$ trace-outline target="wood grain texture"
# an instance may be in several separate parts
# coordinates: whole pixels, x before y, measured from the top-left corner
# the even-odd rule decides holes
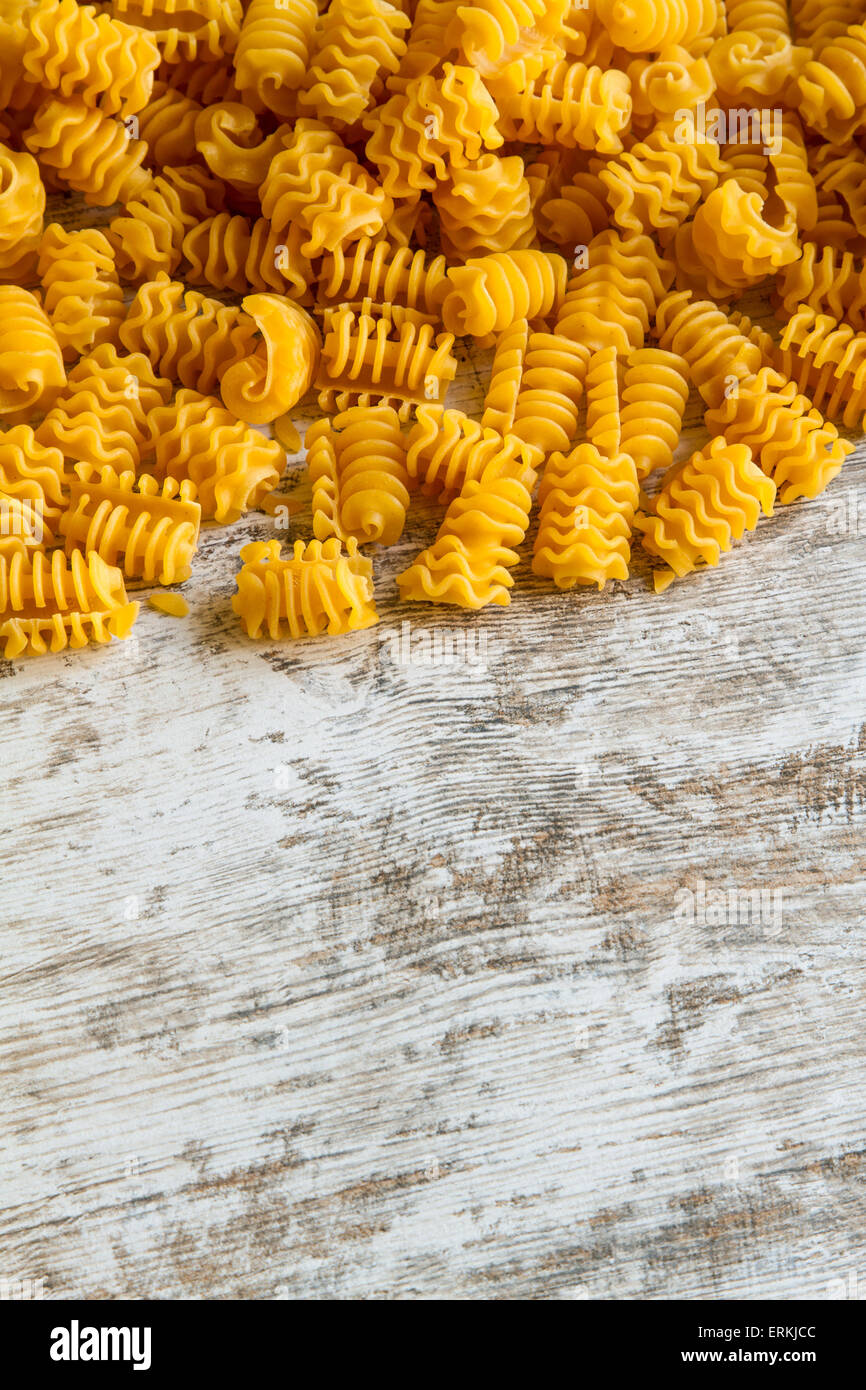
[[[201,1298],[824,1298],[853,1271],[866,1291],[866,1122],[863,931],[866,643],[866,450],[861,446],[824,500],[782,509],[718,568],[654,596],[640,556],[631,581],[603,593],[556,594],[522,564],[511,608],[479,615],[399,604],[393,577],[436,530],[436,507],[415,505],[402,543],[375,559],[381,626],[349,638],[279,646],[245,640],[229,607],[240,544],[275,533],[266,516],[206,532],[185,594],[192,614],[180,622],[145,607],[131,642],[73,655],[1,664],[4,831],[2,840],[3,958],[0,1037],[3,1076],[1,1275],[45,1280],[47,1296]],[[688,924],[681,890],[781,891],[782,908],[764,919]],[[396,642],[405,619],[413,655],[424,631],[483,635],[482,661],[407,665]],[[448,403],[477,404],[490,355],[464,362]],[[689,441],[702,439],[694,402]]]

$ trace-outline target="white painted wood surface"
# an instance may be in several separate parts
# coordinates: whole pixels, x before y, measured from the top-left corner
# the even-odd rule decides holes
[[[719,567],[655,597],[639,554],[633,579],[604,593],[557,594],[522,565],[511,608],[480,614],[399,604],[393,577],[436,530],[436,508],[417,506],[401,544],[376,560],[381,626],[350,638],[281,646],[245,640],[229,608],[240,543],[275,533],[265,516],[205,534],[180,622],[145,607],[131,642],[74,655],[1,664],[3,800],[0,1037],[3,1075],[1,1276],[44,1280],[49,1298],[804,1298],[866,1288],[866,1118],[863,943],[866,452],[862,446],[824,500],[781,510]],[[681,904],[700,888],[782,891],[782,909],[762,922],[686,923]],[[394,646],[405,619],[413,655],[425,630],[483,634],[485,666],[405,664]],[[448,403],[476,402],[489,356],[464,367]]]

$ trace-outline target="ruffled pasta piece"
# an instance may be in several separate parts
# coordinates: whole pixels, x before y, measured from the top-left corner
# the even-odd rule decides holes
[[[43,548],[56,543],[56,528],[65,503],[64,488],[68,480],[63,455],[59,450],[41,445],[30,426],[22,424],[0,433],[0,522],[0,540],[12,535],[24,538],[30,548]],[[14,528],[9,525],[11,512],[17,523]]]
[[[782,269],[777,282],[777,298],[780,317],[786,320],[802,305],[847,323],[857,332],[866,332],[866,264],[848,252],[841,253],[829,246],[822,249],[813,242],[805,242],[801,259]]]
[[[780,503],[786,504],[802,498],[815,499],[839,473],[848,454],[853,452],[854,445],[839,438],[838,432],[804,396],[798,394],[796,385],[771,368],[763,368],[715,409],[706,412],[707,427],[713,434],[723,434],[730,444],[746,444],[763,471],[776,484]]]
[[[831,317],[801,305],[783,328],[780,346],[772,354],[772,364],[787,377],[797,382],[798,386],[824,414],[850,428],[864,428],[866,405],[866,333],[857,333],[848,325],[841,324]]]
[[[693,110],[700,105],[709,105],[715,93],[716,81],[707,58],[695,56],[681,45],[673,44],[664,48],[658,57],[634,59],[626,70],[630,79],[634,122],[642,126],[653,124],[657,118],[668,118],[685,111]]]
[[[394,198],[410,198],[425,190],[431,190],[454,169],[460,169],[478,158],[484,149],[494,150],[504,142],[497,126],[499,109],[474,69],[446,62],[441,76],[425,75],[361,120],[365,129],[371,132],[366,148],[367,158],[379,167],[384,192]]]
[[[530,186],[525,176],[523,160],[517,155],[503,159],[489,152],[438,184],[433,193],[433,202],[439,213],[443,251],[453,258],[463,259],[491,252],[504,252],[528,246],[536,239]]]
[[[487,465],[500,451],[503,437],[497,430],[485,426],[459,410],[425,404],[418,406],[413,424],[407,437],[406,467],[409,477],[422,493],[441,502],[448,502],[458,494],[466,480],[478,480]]]
[[[574,152],[544,151],[526,169],[526,176],[532,191],[533,210],[538,233],[572,256],[577,247],[586,245],[610,224],[610,210],[607,200],[607,192],[598,174],[573,167]]]
[[[223,212],[205,218],[187,231],[182,242],[183,257],[187,263],[185,278],[194,285],[207,284],[217,289],[228,289],[242,295],[249,290],[271,291],[304,301],[310,298],[310,287],[315,271],[310,261],[299,251],[306,234],[297,225],[289,228],[286,242],[281,242],[267,218],[259,217],[253,222],[241,215]]]
[[[0,285],[0,416],[15,416],[48,407],[67,381],[61,350],[50,322],[38,300],[33,294],[19,287]]]
[[[118,473],[114,468],[79,464],[76,470],[78,476],[69,483],[69,503],[59,523],[68,556],[77,551],[96,553],[109,565],[119,567],[127,579],[152,584],[168,585],[184,581],[190,575],[190,564],[198,543],[201,512],[192,484],[168,480],[162,485],[148,473],[137,477],[132,470]]]
[[[518,318],[545,318],[557,312],[562,301],[567,279],[566,261],[557,254],[531,250],[519,250],[471,259],[465,266],[452,266],[448,272],[451,288],[442,305],[442,319],[449,332],[483,337],[501,330]]]
[[[784,112],[782,119],[782,127],[778,150],[771,149],[768,158],[774,177],[774,192],[781,200],[788,215],[792,218],[801,234],[811,232],[818,220],[818,205],[815,181],[809,168],[807,153],[800,122],[794,113]]]
[[[456,372],[457,363],[451,352],[454,340],[452,333],[435,334],[430,323],[419,323],[410,310],[384,305],[385,312],[378,316],[345,308],[325,310],[325,332],[320,365],[315,382],[320,408],[326,411],[342,411],[353,405],[394,405],[402,421],[408,418],[414,405],[440,401]]]
[[[330,120],[343,125],[352,125],[374,101],[381,99],[384,92],[384,79],[398,71],[406,50],[404,35],[411,23],[409,16],[384,0],[332,0],[317,26],[314,49],[298,100],[299,109],[321,120]]]
[[[585,375],[586,407],[586,428],[587,440],[605,458],[610,459],[619,453],[621,439],[619,361],[616,347],[608,347],[595,352],[590,356]]]
[[[796,77],[811,56],[809,48],[793,46],[787,26],[787,11],[784,5],[767,7],[767,18],[772,22],[762,25],[760,15],[756,14],[751,17],[758,26],[757,32],[752,23],[730,26],[730,32],[714,45],[707,56],[714,75],[721,105],[730,108],[742,103],[767,108],[775,101],[796,101]],[[776,25],[784,13],[784,28]],[[738,6],[738,13],[744,13],[744,7]]]
[[[70,369],[67,387],[36,430],[36,438],[44,446],[58,449],[69,461],[89,463],[98,467],[111,465],[123,470],[138,468],[147,436],[147,415],[156,405],[168,401],[172,383],[156,376],[147,358],[140,354],[123,355],[110,342],[99,346]]]
[[[643,235],[625,237],[612,228],[599,234],[588,245],[585,269],[578,270],[569,281],[555,325],[556,333],[582,343],[593,352],[613,346],[623,355],[642,346],[657,307],[673,280],[674,266],[661,257],[651,239]]]
[[[689,112],[678,119],[660,122],[647,138],[605,165],[598,178],[606,190],[614,221],[623,231],[649,234],[658,231],[662,245],[670,241],[677,228],[700,202],[713,192],[726,168],[715,141],[696,139],[694,120]]]
[[[146,164],[159,169],[169,166],[185,166],[198,160],[196,133],[196,121],[203,109],[200,103],[191,97],[186,89],[179,90],[163,82],[155,82],[152,99],[138,115],[138,136],[147,145]]]
[[[669,468],[682,431],[682,423],[690,391],[687,362],[681,355],[650,346],[633,352],[628,359],[622,392],[621,429],[621,449],[634,460],[639,483],[652,473]]]
[[[791,9],[797,41],[810,46],[817,54],[827,42],[844,34],[848,27],[859,22],[862,17],[862,0],[792,0]]]
[[[406,246],[397,246],[385,239],[375,241],[365,236],[346,252],[339,248],[322,260],[317,289],[319,303],[323,305],[346,304],[356,310],[366,298],[378,304],[390,303],[403,306],[430,317],[432,322],[438,321],[441,305],[449,289],[444,256],[428,257],[422,249],[413,250]]]
[[[198,114],[195,124],[195,139],[197,151],[214,174],[246,196],[257,198],[259,189],[267,175],[273,158],[284,148],[291,135],[290,127],[283,125],[266,137],[262,133],[255,113],[239,102],[224,102],[206,107]]]
[[[109,239],[115,251],[118,272],[124,280],[136,282],[155,278],[161,272],[171,275],[180,263],[186,233],[223,207],[225,191],[221,182],[199,167],[192,165],[179,168],[166,168],[152,179],[139,196],[129,201],[123,214],[110,222]]]
[[[667,483],[654,501],[652,513],[635,517],[635,527],[643,533],[641,539],[644,550],[665,562],[667,572],[659,571],[654,577],[656,591],[660,592],[676,577],[683,577],[700,567],[718,565],[721,555],[731,549],[733,541],[756,528],[761,515],[772,516],[776,486],[756,464],[745,444],[730,444],[719,435],[702,450],[695,453]]]
[[[109,566],[94,552],[85,557],[78,549],[67,560],[62,551],[56,550],[49,556],[37,552],[30,557],[18,552],[10,557],[0,554],[0,640],[5,642],[4,656],[8,661],[28,652],[36,654],[82,648],[91,642],[108,643],[112,636],[122,639],[128,636],[138,614],[139,605],[128,600],[120,570]]]
[[[843,200],[853,225],[859,236],[866,236],[866,153],[857,147],[850,145],[822,161],[820,172],[816,173],[815,181],[820,188],[836,195]]]
[[[157,79],[204,106],[219,102],[238,101],[242,99],[235,82],[233,55],[225,54],[219,57],[201,61],[185,59],[169,63],[164,61],[157,73]]]
[[[102,207],[118,202],[127,202],[138,195],[148,182],[150,176],[140,167],[146,152],[145,143],[132,139],[122,123],[89,106],[80,98],[59,99],[49,96],[37,109],[31,126],[23,138],[28,149],[68,187],[82,193],[89,204]]]
[[[483,405],[482,428],[495,430],[502,436],[512,431],[519,394],[523,378],[530,333],[529,324],[526,319],[517,319],[514,323],[504,329],[498,336]]]
[[[391,93],[404,92],[414,81],[439,69],[444,61],[458,58],[458,45],[451,27],[461,0],[417,0],[411,29],[408,34],[406,50],[397,73],[387,79],[387,87]]]
[[[729,381],[741,381],[755,373],[763,363],[761,350],[742,333],[714,303],[694,298],[689,291],[678,291],[668,295],[659,305],[657,319],[660,346],[683,357],[688,364],[689,376],[709,406],[719,405]]]
[[[125,310],[111,247],[105,235],[96,229],[67,232],[56,222],[46,228],[39,250],[38,272],[44,293],[43,306],[51,321],[57,340],[66,359],[73,360],[102,343],[115,341]]]
[[[515,93],[496,94],[501,117],[500,128],[506,139],[553,144],[566,148],[577,147],[605,154],[618,154],[623,148],[622,137],[630,122],[632,107],[628,75],[616,69],[604,71],[601,67],[561,58],[534,77],[525,72]]]
[[[543,455],[558,450],[568,450],[576,434],[579,402],[583,393],[590,353],[588,348],[559,334],[544,332],[534,332],[529,335],[513,416],[512,432],[524,442],[537,448]]]
[[[152,35],[97,11],[94,5],[79,5],[76,0],[42,0],[28,16],[28,36],[22,59],[28,80],[45,88],[55,89],[63,97],[78,96],[91,106],[98,104],[107,115],[141,112],[150,99],[154,72],[160,61],[160,52]]]
[[[32,0],[4,0],[0,17],[0,48],[3,54],[3,61],[0,65],[0,112],[7,113],[27,105],[34,88],[26,81],[23,58],[28,39],[27,28],[22,18],[31,7]]]
[[[302,253],[309,258],[347,246],[362,237],[374,235],[384,227],[393,209],[392,199],[359,163],[335,133],[318,121],[304,119],[297,121],[283,151],[275,157],[261,186],[261,205],[263,214],[282,235],[296,221],[307,231],[308,237],[301,247]]]
[[[158,374],[207,394],[211,392],[228,368],[252,356],[257,346],[256,323],[242,310],[228,307],[160,274],[140,287],[129,307],[119,334],[121,342],[130,353],[144,353]]]
[[[134,27],[149,31],[157,41],[165,62],[174,63],[183,61],[217,59],[224,53],[232,52],[237,45],[243,13],[242,0],[112,0],[114,11]]]
[[[546,51],[557,50],[569,7],[566,0],[477,0],[473,5],[458,5],[447,36],[459,45],[468,62],[486,76],[498,73],[509,62],[535,54],[542,56]]]
[[[36,160],[28,153],[15,151],[0,143],[0,280],[18,283],[31,280],[36,267],[36,256],[42,232],[46,195]]]
[[[181,389],[171,404],[159,404],[149,411],[147,423],[153,457],[149,466],[158,478],[193,482],[204,519],[226,524],[234,522],[249,510],[257,508],[278,483],[285,465],[285,453],[277,441],[266,437],[237,419],[216,399],[188,389]]]
[[[282,117],[295,116],[297,93],[306,78],[318,20],[317,0],[250,0],[245,13],[235,56],[235,81],[246,103],[256,110],[267,109]]]
[[[379,622],[373,598],[372,562],[358,552],[356,541],[350,540],[345,553],[337,539],[296,541],[291,558],[281,556],[280,541],[252,542],[243,547],[240,553],[243,566],[236,579],[238,591],[231,603],[249,637],[256,638],[266,635],[273,641],[317,636],[326,633],[333,636],[367,628]]]
[[[841,144],[866,125],[866,23],[857,23],[848,27],[844,34],[830,40],[813,60],[806,63],[797,79],[798,103],[800,112],[807,124],[826,138]]]
[[[711,294],[724,299],[726,290],[741,290],[757,283],[798,258],[800,253],[795,224],[787,217],[782,228],[775,227],[765,219],[760,194],[746,192],[736,180],[730,179],[711,193],[695,215],[693,227],[693,246],[707,273],[707,283]]]
[[[533,573],[553,580],[557,587],[566,591],[578,585],[595,585],[601,591],[610,580],[626,580],[629,572],[631,526],[638,503],[638,483],[633,459],[622,453],[607,458],[590,442],[576,446],[567,456],[557,451],[547,462],[539,493],[540,514],[532,565]]]
[[[352,537],[360,544],[377,542],[385,546],[396,544],[403,532],[410,499],[406,457],[406,443],[396,411],[389,407],[355,407],[333,418],[316,421],[306,432],[308,475],[312,484],[312,516],[314,536],[323,541],[333,536],[345,544]]]
[[[523,543],[528,527],[536,474],[537,453],[510,435],[503,440],[496,439],[496,452],[478,477],[466,479],[458,496],[450,502],[434,542],[396,579],[404,600],[451,604],[477,610],[490,604],[508,605],[514,580],[511,571],[521,558],[514,547]]]
[[[692,48],[695,42],[713,35],[717,21],[717,10],[715,0],[596,0],[595,10],[616,46],[630,53],[653,53],[674,44]]]
[[[242,304],[243,311],[254,322],[264,342],[249,357],[228,366],[221,375],[221,394],[226,407],[240,419],[253,424],[269,423],[288,412],[310,388],[320,360],[321,338],[316,324],[303,308],[285,297],[271,294],[257,294],[245,297]]]

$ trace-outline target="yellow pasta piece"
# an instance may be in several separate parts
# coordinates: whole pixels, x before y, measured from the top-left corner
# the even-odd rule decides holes
[[[4,656],[9,661],[28,651],[37,654],[82,648],[90,643],[108,643],[112,636],[122,639],[128,636],[138,614],[139,604],[128,600],[120,570],[107,564],[94,552],[85,557],[78,549],[67,559],[59,549],[49,556],[38,552],[29,557],[19,551],[9,555],[0,554],[0,640],[5,642]]]
[[[689,47],[702,38],[713,34],[717,19],[716,0],[596,0],[596,11],[614,44],[630,53],[652,53],[669,44],[681,44]]]
[[[437,184],[433,192],[433,203],[439,213],[443,249],[450,257],[462,259],[491,252],[504,252],[529,246],[535,241],[531,188],[526,178],[522,159],[516,155],[503,159],[492,153],[487,153]]]
[[[631,529],[638,502],[639,490],[634,462],[626,453],[605,458],[594,444],[587,442],[577,445],[567,456],[556,451],[547,462],[539,493],[539,526],[535,541],[532,566],[535,574],[551,579],[564,591],[579,585],[595,585],[601,591],[609,581],[628,579]]]
[[[179,168],[166,168],[152,179],[138,195],[127,202],[124,213],[111,221],[108,236],[115,251],[118,271],[123,279],[137,282],[152,279],[161,273],[172,274],[180,263],[185,235],[224,205],[225,191],[221,182],[196,166],[184,166]]]
[[[132,26],[152,32],[165,62],[173,63],[191,60],[215,59],[236,48],[243,14],[242,0],[112,0],[114,10]]]
[[[866,125],[866,24],[861,22],[849,26],[844,33],[830,40],[813,59],[805,64],[797,79],[800,113],[810,126],[831,141],[840,144]]]
[[[696,140],[693,118],[689,115],[659,123],[645,140],[606,164],[598,176],[607,193],[614,220],[624,232],[658,232],[663,245],[670,240],[675,230],[716,187],[725,167],[717,146],[713,140]]]
[[[652,347],[637,350],[629,356],[624,376],[621,417],[621,447],[634,461],[639,483],[653,472],[669,468],[681,434],[683,418],[689,395],[688,367],[685,359],[676,353]]]
[[[255,324],[264,342],[253,354],[228,366],[221,375],[221,394],[226,407],[240,419],[253,424],[269,423],[290,410],[310,388],[320,360],[321,336],[315,323],[304,309],[285,297],[269,294],[246,296],[242,303],[243,310]]]
[[[146,164],[161,169],[168,166],[182,166],[198,160],[196,121],[203,108],[190,94],[187,86],[179,89],[163,81],[156,81],[153,88],[152,98],[138,115],[140,139],[147,144]]]
[[[136,477],[132,470],[119,473],[109,466],[98,469],[86,463],[76,467],[77,477],[69,482],[69,503],[58,524],[69,556],[79,550],[89,554],[96,553],[109,565],[119,567],[127,578],[150,584],[174,584],[190,577],[190,563],[197,546],[201,514],[192,483],[167,479],[162,485],[148,473]]]
[[[36,438],[45,447],[57,448],[69,461],[89,463],[99,467],[111,465],[121,470],[136,470],[140,463],[143,447],[148,438],[147,414],[158,404],[167,402],[171,394],[171,382],[155,375],[148,359],[141,354],[126,355],[119,352],[112,343],[99,345],[70,369],[66,388],[36,430]]]
[[[0,416],[27,414],[49,405],[67,381],[60,347],[49,320],[36,297],[20,287],[0,285]]]
[[[115,341],[125,310],[110,243],[102,232],[95,229],[67,232],[58,224],[52,223],[46,229],[39,247],[38,271],[44,293],[43,306],[48,315],[64,357],[71,361],[101,344]]]
[[[236,418],[216,399],[189,389],[181,389],[171,404],[160,403],[150,410],[147,420],[152,461],[149,465],[159,479],[189,480],[194,483],[203,518],[223,524],[234,522],[247,511],[260,506],[266,496],[278,483],[285,465],[285,455],[279,442],[265,437]]]
[[[235,55],[235,80],[248,105],[255,109],[267,108],[280,116],[293,116],[296,111],[296,95],[307,74],[318,16],[317,0],[251,0],[246,8]]]
[[[486,466],[501,448],[502,435],[496,430],[486,427],[459,410],[426,404],[417,406],[415,420],[408,434],[406,462],[409,477],[421,492],[442,502],[449,502],[469,479],[478,480]]]
[[[151,607],[172,617],[181,618],[188,616],[190,610],[188,605],[181,595],[167,592],[160,592],[149,597],[148,602]]]
[[[397,72],[407,49],[403,34],[411,25],[410,17],[384,0],[332,0],[318,24],[308,70],[298,97],[298,108],[322,120],[332,120],[341,125],[352,125],[384,91],[383,78]]]
[[[252,542],[241,549],[243,565],[237,577],[237,593],[231,602],[249,637],[256,638],[266,635],[272,640],[294,639],[322,635],[340,635],[370,627],[379,622],[373,599],[372,562],[359,554],[356,541],[350,539],[345,554],[337,538],[295,542],[292,558],[282,557],[280,541]]]
[[[4,522],[0,529],[0,537],[19,536],[43,548],[56,543],[56,528],[65,502],[64,489],[68,479],[63,454],[56,448],[44,446],[35,436],[31,426],[20,424],[0,434],[0,513]]]
[[[777,280],[777,295],[779,314],[785,321],[802,305],[828,314],[841,322],[846,322],[857,332],[866,331],[866,264],[857,262],[850,252],[841,253],[829,246],[821,248],[814,242],[806,241],[801,258],[783,269]]]
[[[454,341],[452,333],[435,334],[432,327],[409,316],[412,312],[385,305],[385,312],[378,316],[345,308],[325,310],[325,331],[320,366],[314,383],[319,392],[319,405],[324,411],[343,410],[353,405],[395,405],[401,420],[408,418],[413,405],[440,401],[456,372],[457,363],[450,350]]]
[[[442,305],[442,318],[447,329],[454,334],[470,334],[480,338],[501,330],[518,318],[545,318],[557,312],[561,304],[567,280],[567,264],[558,254],[531,250],[519,250],[472,259],[464,266],[452,266],[448,272],[451,288]]]
[[[747,532],[755,529],[762,514],[772,516],[776,486],[754,462],[749,448],[741,443],[729,444],[723,436],[717,436],[702,450],[695,453],[673,476],[655,499],[651,513],[638,515],[635,520],[644,549],[665,562],[669,572],[658,572],[654,578],[656,590],[661,592],[674,577],[682,577],[703,566],[716,566],[724,553]]]
[[[211,392],[228,368],[249,358],[257,348],[256,324],[246,313],[208,298],[161,273],[152,280],[144,283],[129,306],[119,332],[121,343],[132,353],[143,352],[158,374],[205,393]]]
[[[693,245],[705,268],[710,292],[722,299],[726,289],[740,290],[757,283],[785,265],[797,259],[800,253],[794,222],[788,217],[781,228],[773,226],[763,215],[762,200],[757,192],[746,192],[735,179],[730,179],[711,193],[696,213],[693,229]]]
[[[761,350],[750,342],[715,304],[704,300],[695,300],[689,291],[678,291],[667,296],[659,305],[657,319],[660,346],[683,357],[687,363],[690,377],[708,405],[715,406],[723,398],[729,379],[742,380],[754,374],[763,363]]]
[[[590,356],[586,371],[585,379],[586,401],[586,427],[587,441],[596,448],[604,458],[610,459],[619,453],[621,440],[619,362],[616,347],[609,347],[597,351]]]
[[[646,235],[624,236],[611,229],[599,234],[587,247],[585,268],[578,269],[569,281],[555,324],[556,333],[580,342],[593,351],[615,346],[622,355],[642,346],[654,314],[673,278],[674,266],[659,255],[654,243]]]
[[[618,154],[623,148],[622,136],[629,124],[632,107],[628,75],[617,70],[604,71],[601,67],[563,58],[532,78],[523,63],[518,92],[501,94],[497,90],[497,102],[501,115],[500,128],[506,139],[531,141],[568,148],[577,147],[605,154]]]
[[[229,289],[241,295],[252,289],[263,292],[274,291],[305,303],[311,298],[310,287],[315,274],[314,266],[299,250],[306,237],[301,227],[295,224],[289,228],[284,243],[267,218],[259,217],[252,221],[240,214],[231,214],[227,211],[203,218],[185,233],[182,245],[183,256],[187,264],[185,279],[194,284],[207,284],[217,289]]]
[[[140,112],[149,102],[153,84],[153,74],[160,61],[160,53],[154,38],[143,30],[99,12],[94,5],[79,5],[76,0],[41,0],[28,17],[28,35],[23,54],[24,69],[30,81],[45,88],[56,89],[62,97],[79,96],[89,105],[98,105],[108,115]]]
[[[24,135],[26,147],[68,187],[84,194],[87,202],[96,206],[109,206],[116,202],[126,202],[138,195],[148,183],[149,175],[140,167],[147,147],[142,141],[132,139],[122,123],[89,106],[80,98],[61,99],[49,97],[37,108],[31,128]]]
[[[365,236],[345,252],[340,248],[323,258],[318,280],[318,300],[323,305],[345,304],[357,310],[367,297],[374,302],[400,305],[427,314],[433,323],[438,320],[442,302],[449,289],[444,256],[428,257],[422,249],[413,251],[406,246],[397,246],[385,239],[374,241]]]
[[[313,534],[321,541],[333,536],[345,543],[351,536],[360,544],[372,542],[393,546],[402,534],[409,502],[409,477],[406,467],[406,444],[396,410],[386,407],[354,407],[329,420],[319,420],[306,431],[308,473],[312,486]]]
[[[0,143],[0,280],[20,284],[31,279],[36,268],[37,252],[42,232],[46,195],[36,160],[27,152],[17,152]]]

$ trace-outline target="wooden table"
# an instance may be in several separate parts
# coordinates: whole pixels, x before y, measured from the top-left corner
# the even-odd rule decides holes
[[[2,1274],[43,1282],[48,1298],[807,1298],[866,1292],[866,1120],[863,927],[866,640],[866,449],[861,447],[824,499],[783,509],[720,566],[654,597],[640,554],[629,584],[562,596],[521,566],[511,608],[480,614],[399,604],[393,577],[436,530],[436,508],[419,505],[399,546],[376,559],[380,626],[348,638],[278,646],[246,640],[229,608],[240,543],[275,534],[266,516],[204,534],[181,622],[144,607],[132,641],[74,655],[1,663],[3,800]],[[448,403],[477,405],[489,355],[465,363]],[[429,633],[449,641],[458,661],[423,665]]]

